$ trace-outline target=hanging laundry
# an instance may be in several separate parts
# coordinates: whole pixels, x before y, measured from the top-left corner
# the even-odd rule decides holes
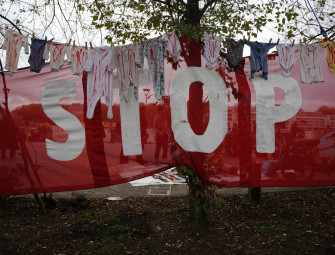
[[[50,65],[51,71],[59,71],[64,64],[65,54],[68,53],[68,48],[71,47],[67,44],[57,43],[51,42],[47,42],[46,47],[44,53],[44,59],[47,60],[49,59],[49,54],[50,56]]]
[[[28,62],[30,65],[30,71],[34,72],[39,73],[41,70],[45,65],[45,59],[43,58],[46,45],[46,41],[44,40],[33,38],[35,39],[32,39],[30,47],[30,55],[28,61]]]
[[[205,56],[207,67],[213,69],[216,67],[220,53],[220,47],[222,40],[222,38],[217,36],[214,36],[207,34],[205,36],[204,34],[203,40],[205,44],[204,54]]]
[[[69,51],[67,57],[68,55],[68,62],[72,63],[71,64],[71,66],[72,74],[80,76],[83,72],[87,58],[88,54],[88,49],[84,47],[77,46],[73,47],[69,46],[68,51]]]
[[[234,39],[228,38],[226,39],[227,47],[227,53],[226,57],[229,67],[235,69],[238,67],[242,59],[243,54],[244,42],[243,40],[235,41]]]
[[[251,53],[250,54],[251,73],[251,77],[253,80],[255,72],[262,70],[262,76],[260,76],[266,80],[268,79],[268,70],[267,55],[268,51],[276,45],[276,43],[265,43],[253,42],[247,41],[246,43],[250,48]]]
[[[320,82],[324,81],[322,69],[320,61],[321,54],[322,50],[322,46],[319,44],[313,44],[309,45],[303,44],[304,45],[300,45],[299,49],[300,53],[300,67],[301,81],[307,83]]]
[[[154,90],[155,96],[157,100],[161,100],[161,96],[165,96],[164,71],[164,59],[166,56],[166,45],[164,41],[160,38],[154,38],[141,43],[139,47],[140,53],[140,67],[143,67],[144,60],[144,56],[146,57],[151,75],[153,83]]]
[[[97,102],[99,101],[101,97],[104,97],[106,103],[108,108],[107,117],[112,120],[113,116],[112,108],[113,98],[113,77],[112,73],[116,66],[115,50],[105,45],[104,47],[89,49],[88,54],[84,70],[88,72],[87,81],[87,113],[86,115],[88,119],[92,119]]]
[[[276,46],[279,58],[279,63],[282,69],[283,73],[283,75],[287,77],[291,76],[292,70],[293,69],[295,52],[297,49],[296,45],[291,46],[291,45],[280,44]]]
[[[139,49],[137,45],[131,44],[130,45],[118,46],[115,47],[117,69],[120,82],[120,87],[121,93],[124,97],[127,103],[129,99],[129,87],[134,85],[134,90],[135,98],[138,99],[138,67],[140,63]]]
[[[25,50],[25,54],[29,54],[28,40],[26,36],[21,35],[17,33],[12,30],[7,30],[5,36],[3,47],[2,49],[7,51],[6,52],[6,56],[5,69],[9,70],[11,72],[17,72],[18,61],[19,59],[21,49],[23,46]]]
[[[171,33],[166,33],[162,36],[162,40],[167,42],[167,49],[171,58],[172,58],[175,63],[177,63],[179,60],[182,48],[181,47],[179,39],[175,34],[174,32],[169,32]]]
[[[327,57],[328,67],[331,72],[335,72],[335,42],[329,41],[325,41],[327,42],[323,42],[322,45],[324,47],[328,47],[327,53]]]

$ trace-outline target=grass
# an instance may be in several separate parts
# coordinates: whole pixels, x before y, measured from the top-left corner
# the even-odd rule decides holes
[[[90,222],[93,218],[93,215],[90,213],[83,213],[85,214],[80,214],[73,219],[73,223],[86,223]]]
[[[106,237],[102,238],[102,239],[95,242],[92,241],[88,243],[84,250],[84,254],[89,255],[111,254],[115,254],[122,253],[124,252],[124,248],[122,244],[123,243],[127,241],[127,234],[130,229],[128,226],[125,226],[120,224],[116,224],[111,227],[105,234]]]

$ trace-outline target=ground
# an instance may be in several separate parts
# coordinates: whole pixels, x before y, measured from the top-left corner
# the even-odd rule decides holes
[[[100,198],[88,198],[80,194],[75,198],[57,198],[57,207],[47,209],[47,213],[43,216],[34,199],[29,197],[9,197],[0,201],[0,254],[7,254],[158,254],[335,254],[335,189],[326,188],[317,190],[263,193],[260,203],[251,201],[241,194],[224,196],[220,195],[210,213],[209,218],[210,224],[207,229],[193,229],[187,222],[187,197],[128,197],[120,201],[111,201]]]

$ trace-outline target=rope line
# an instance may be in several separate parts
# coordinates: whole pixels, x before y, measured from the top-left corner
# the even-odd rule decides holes
[[[307,0],[307,2],[311,9],[315,17],[317,22],[318,22],[321,32],[321,34],[322,34],[324,38],[328,38],[327,32],[324,30],[319,21],[319,20],[316,15],[313,8],[312,7],[309,1],[310,0]]]

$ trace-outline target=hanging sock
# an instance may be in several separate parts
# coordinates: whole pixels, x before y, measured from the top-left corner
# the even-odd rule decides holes
[[[251,72],[251,77],[253,80],[255,72],[262,70],[262,76],[260,76],[266,80],[268,79],[268,70],[267,55],[268,51],[276,45],[276,43],[268,43],[250,42],[251,41],[245,43],[250,47],[251,52],[250,56]]]
[[[309,45],[303,44],[304,45],[300,45],[299,49],[300,53],[300,67],[301,81],[305,83],[322,82],[324,81],[321,63],[320,60],[322,50],[322,46],[319,44],[313,44]]]
[[[324,47],[328,47],[327,53],[327,57],[328,67],[331,72],[335,72],[335,42],[329,41],[325,41],[327,42],[322,42],[322,46]]]
[[[230,68],[234,69],[238,68],[239,65],[242,59],[243,54],[244,42],[243,40],[235,41],[234,39],[228,38],[226,39],[227,47],[227,53],[226,57],[228,64]]]
[[[296,45],[291,46],[291,45],[280,44],[276,46],[279,58],[279,62],[283,72],[283,75],[287,77],[291,76],[294,63],[295,52],[297,48]]]
[[[209,35],[207,34],[201,39],[205,42],[204,56],[205,54],[206,63],[208,68],[213,69],[217,66],[218,59],[220,55],[220,47],[222,40],[222,38],[221,37]]]
[[[25,50],[25,54],[29,53],[28,41],[28,37],[19,34],[11,30],[7,30],[5,36],[3,47],[2,49],[7,51],[6,52],[6,56],[5,69],[9,70],[11,72],[17,72],[17,68],[21,49],[23,46]]]

